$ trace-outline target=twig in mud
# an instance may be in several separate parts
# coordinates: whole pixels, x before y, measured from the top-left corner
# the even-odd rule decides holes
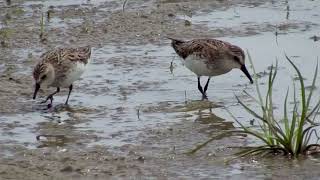
[[[41,14],[40,25],[40,33],[39,37],[40,35],[40,40],[41,42],[45,42],[47,39],[45,38],[45,34],[44,30],[45,32],[44,27],[45,23],[44,22],[44,13]]]
[[[184,93],[185,99],[185,104],[187,104],[187,94],[186,89]]]
[[[138,120],[142,120],[140,118],[140,111],[141,105],[140,105],[137,110],[137,114]]]
[[[125,9],[125,7],[126,5],[128,0],[125,0],[123,3],[122,8],[123,13]]]
[[[47,21],[49,22],[51,18],[52,13],[54,13],[53,7],[48,7],[50,8],[47,12]]]
[[[278,28],[277,28],[275,33],[276,39],[276,44],[279,45],[278,42]]]
[[[40,38],[42,38],[44,33],[44,17],[42,12],[40,22]]]
[[[290,7],[288,3],[286,9],[287,10],[286,17],[287,21],[289,19],[290,11]]]
[[[172,60],[173,61],[171,61],[169,69],[170,69],[170,73],[173,74],[174,66],[173,67],[174,56]]]

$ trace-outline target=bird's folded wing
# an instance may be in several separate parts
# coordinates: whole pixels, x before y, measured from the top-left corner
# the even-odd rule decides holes
[[[84,63],[87,64],[89,57],[90,59],[91,53],[91,49],[88,45],[87,47],[71,48],[61,48],[50,51],[47,52],[42,55],[41,56],[42,59],[44,59],[44,61],[59,65],[60,64],[69,63],[66,61],[70,61],[74,62],[79,61]]]

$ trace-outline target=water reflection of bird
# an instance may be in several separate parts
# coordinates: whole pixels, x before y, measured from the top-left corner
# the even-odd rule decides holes
[[[67,99],[65,104],[68,104],[69,97],[73,87],[72,83],[80,78],[84,71],[89,61],[91,54],[91,48],[88,46],[84,47],[74,48],[60,48],[49,51],[40,56],[41,60],[35,67],[33,71],[33,75],[35,82],[35,89],[33,97],[35,100],[37,93],[41,86],[49,86],[58,88],[54,93],[50,94],[42,104],[50,100],[50,104],[48,104],[48,108],[52,107],[53,96],[60,91],[60,87],[68,87],[69,91]]]
[[[221,117],[220,117],[213,113],[211,108],[208,109],[200,110],[198,112],[198,116],[195,120],[195,122],[197,122],[207,126],[205,126],[201,128],[201,132],[210,133],[208,134],[215,133],[219,130],[219,132],[233,129],[235,128],[232,121],[227,121]]]
[[[239,47],[231,44],[227,42],[215,39],[196,39],[189,41],[184,41],[176,39],[168,38],[172,40],[172,46],[177,54],[183,59],[185,66],[197,75],[198,79],[198,88],[201,93],[205,99],[207,98],[206,93],[211,76],[216,76],[224,74],[230,71],[235,68],[241,69],[244,73],[249,79],[251,83],[254,83],[245,65],[245,56],[243,50]],[[207,76],[209,77],[205,86],[203,89],[200,83],[200,76]]]

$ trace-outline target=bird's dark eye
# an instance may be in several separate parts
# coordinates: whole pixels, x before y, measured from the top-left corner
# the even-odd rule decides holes
[[[241,66],[241,63],[239,57],[235,56],[234,55],[234,60],[240,64]]]
[[[45,75],[44,74],[41,78],[41,80],[43,80],[48,76]]]

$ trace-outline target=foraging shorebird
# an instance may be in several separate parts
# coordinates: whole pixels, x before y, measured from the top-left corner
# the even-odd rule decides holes
[[[60,48],[49,51],[41,55],[41,59],[39,63],[35,67],[33,71],[33,77],[35,81],[35,89],[33,99],[35,99],[38,91],[42,86],[49,86],[57,88],[55,92],[51,94],[43,101],[40,103],[46,103],[49,99],[51,104],[48,104],[48,108],[52,107],[53,96],[60,91],[60,87],[68,87],[69,91],[67,99],[65,103],[67,106],[69,97],[73,88],[73,82],[79,79],[85,70],[86,67],[89,62],[89,59],[91,55],[91,47],[87,46],[86,47],[70,48]]]
[[[215,39],[196,39],[188,41],[184,41],[171,38],[172,42],[171,44],[175,51],[183,60],[183,62],[187,68],[196,74],[198,78],[198,89],[202,94],[205,99],[207,98],[206,91],[207,91],[210,79],[212,76],[216,76],[224,74],[230,71],[235,68],[241,69],[244,74],[248,77],[251,83],[254,83],[245,65],[245,55],[243,51],[240,47],[233,45],[227,42]],[[208,80],[203,90],[200,81],[200,76],[208,76]]]

